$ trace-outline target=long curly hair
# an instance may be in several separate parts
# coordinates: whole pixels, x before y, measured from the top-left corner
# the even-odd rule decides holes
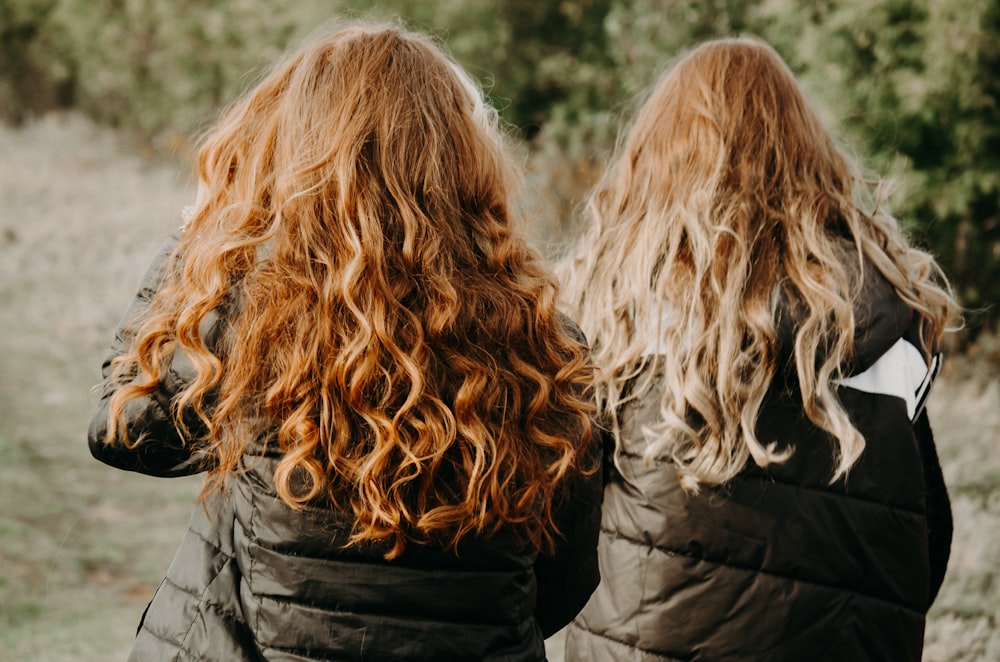
[[[395,558],[410,540],[437,540],[453,546],[471,532],[489,537],[505,527],[539,549],[554,542],[553,503],[570,476],[589,469],[586,458],[593,412],[593,376],[584,344],[556,309],[557,285],[537,254],[514,232],[511,201],[519,175],[496,115],[473,80],[431,39],[392,24],[352,26],[316,39],[295,52],[231,107],[205,139],[198,156],[199,202],[180,240],[169,275],[140,325],[131,348],[115,361],[113,378],[123,382],[112,398],[110,440],[125,431],[128,402],[156,391],[174,351],[186,352],[198,376],[172,399],[174,422],[213,462],[202,496],[220,488],[262,440],[282,451],[274,476],[277,494],[294,509],[322,500],[354,522],[349,544],[382,543]],[[204,321],[219,311],[225,327],[218,348],[206,343]]]
[[[794,360],[806,417],[838,440],[834,480],[845,475],[862,454],[865,442],[838,399],[835,383],[852,356],[856,302],[863,286],[863,260],[874,266],[923,320],[924,348],[934,348],[955,308],[946,280],[931,255],[910,246],[898,223],[885,208],[885,183],[868,175],[832,138],[782,58],[767,44],[753,37],[707,41],[682,56],[664,73],[634,117],[613,162],[592,193],[587,208],[590,221],[576,248],[559,265],[566,305],[590,339],[598,369],[600,407],[614,422],[623,403],[660,388],[662,421],[648,432],[647,457],[666,451],[679,468],[683,487],[695,492],[700,484],[723,484],[743,468],[750,457],[760,466],[788,458],[791,449],[760,441],[754,431],[762,402],[777,369],[778,318],[790,310],[802,311],[795,330]]]

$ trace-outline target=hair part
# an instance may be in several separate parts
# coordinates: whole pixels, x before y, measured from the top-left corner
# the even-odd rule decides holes
[[[591,220],[574,253],[561,264],[566,305],[590,339],[599,374],[601,407],[616,427],[620,407],[652,390],[662,389],[661,422],[650,431],[647,457],[666,451],[678,466],[685,488],[724,483],[745,467],[749,458],[761,466],[787,459],[793,449],[756,436],[756,423],[765,394],[778,368],[778,318],[793,308],[802,311],[794,337],[795,369],[807,418],[837,439],[834,480],[846,475],[866,445],[838,399],[835,383],[853,353],[854,307],[863,286],[863,262],[871,262],[922,320],[927,352],[936,346],[955,305],[944,277],[931,256],[909,245],[898,223],[885,208],[885,183],[869,176],[834,141],[783,59],[767,43],[748,37],[708,41],[680,57],[660,79],[634,117],[611,166],[591,194],[587,210]]]

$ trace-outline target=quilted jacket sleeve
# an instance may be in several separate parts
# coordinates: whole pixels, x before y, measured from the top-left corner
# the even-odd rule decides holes
[[[596,472],[575,477],[555,521],[562,534],[552,554],[539,556],[535,566],[538,591],[536,606],[536,617],[545,638],[549,637],[568,624],[584,606],[600,581],[597,547],[600,529],[603,483],[601,463],[605,438],[604,430],[595,427],[588,453],[590,466],[597,466]]]
[[[108,439],[109,402],[117,387],[109,380],[112,360],[123,352],[135,334],[134,321],[150,304],[166,275],[170,258],[179,240],[179,232],[172,235],[164,242],[142,280],[139,291],[120,322],[109,352],[103,361],[102,370],[104,382],[99,403],[89,428],[88,441],[91,453],[98,460],[120,469],[164,477],[195,474],[208,468],[205,455],[194,448],[181,437],[170,414],[171,399],[193,375],[193,367],[183,351],[176,353],[165,377],[156,392],[133,400],[126,405],[125,413],[127,436],[135,445],[127,448],[120,438]]]
[[[608,441],[605,430],[595,423],[587,451],[586,466],[596,467],[596,471],[586,475],[577,475],[570,483],[560,508],[554,516],[561,535],[552,554],[541,554],[534,565],[538,589],[536,604],[536,617],[544,637],[549,637],[568,624],[584,606],[600,581],[597,550],[600,529],[603,494],[603,459]],[[579,327],[567,317],[563,321],[582,344],[588,343]]]
[[[928,544],[931,576],[928,604],[933,604],[944,580],[950,554],[953,532],[953,522],[950,501],[936,449],[932,431],[925,409],[919,416],[915,424],[916,435],[924,467],[927,494]]]

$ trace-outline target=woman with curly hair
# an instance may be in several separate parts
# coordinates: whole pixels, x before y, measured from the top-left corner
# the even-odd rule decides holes
[[[93,455],[114,467],[165,477],[207,472],[201,499],[176,557],[143,617],[131,659],[372,660],[544,660],[543,639],[569,622],[596,586],[601,480],[589,358],[578,329],[556,310],[557,288],[540,259],[512,229],[512,197],[517,175],[494,113],[471,78],[433,42],[394,26],[355,25],[314,40],[292,54],[227,111],[205,140],[198,155],[199,197],[186,226],[164,248],[124,319],[104,368],[103,395],[88,436]]]
[[[607,477],[600,547],[601,584],[568,631],[567,658],[575,660],[920,660],[925,614],[943,580],[951,539],[950,507],[923,402],[939,361],[938,344],[956,307],[934,258],[911,246],[884,204],[881,182],[867,176],[824,127],[787,66],[770,46],[752,37],[707,41],[683,56],[662,76],[634,118],[614,161],[589,200],[590,223],[575,250],[562,263],[566,309],[588,335],[598,371],[598,401],[616,442]]]

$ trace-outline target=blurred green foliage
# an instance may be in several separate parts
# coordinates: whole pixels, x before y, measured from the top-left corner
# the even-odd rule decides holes
[[[4,0],[0,5],[0,118],[15,123],[54,107],[73,107],[159,147],[186,144],[290,44],[340,16],[402,17],[414,28],[439,36],[480,81],[528,147],[535,184],[549,197],[556,230],[571,228],[581,200],[603,166],[622,122],[670,59],[700,40],[723,35],[757,34],[779,50],[850,146],[873,170],[896,177],[902,189],[894,205],[915,238],[940,257],[964,305],[971,308],[969,336],[996,324],[999,314],[988,305],[1000,298],[1000,82],[1000,3],[992,0],[388,0],[377,2],[312,0]]]

